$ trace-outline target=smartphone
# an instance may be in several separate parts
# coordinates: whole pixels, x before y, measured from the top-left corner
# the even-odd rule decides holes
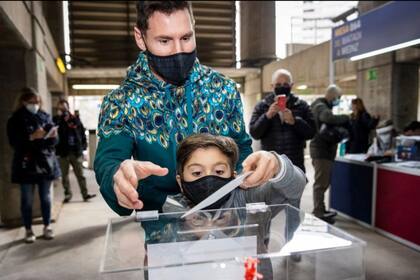
[[[54,132],[58,130],[59,126],[53,126],[44,137],[44,139],[46,139],[51,136]]]
[[[280,109],[280,111],[284,111],[286,108],[286,95],[279,95],[277,100],[277,104]]]

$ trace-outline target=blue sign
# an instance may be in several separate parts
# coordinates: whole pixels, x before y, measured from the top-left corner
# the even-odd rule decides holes
[[[359,17],[340,26],[333,28],[332,33],[333,53],[333,60],[344,58],[348,58],[405,43],[413,41],[415,45],[420,43],[420,2],[414,1],[393,1],[368,12]],[[393,50],[390,47],[389,51]]]

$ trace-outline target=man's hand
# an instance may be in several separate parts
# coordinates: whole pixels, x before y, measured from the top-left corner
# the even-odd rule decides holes
[[[266,114],[267,118],[270,119],[274,117],[280,110],[279,106],[277,105],[277,101],[276,101],[277,99],[276,98],[274,103],[270,105],[269,109]]]
[[[143,202],[139,199],[137,191],[138,185],[138,181],[152,175],[161,176],[165,176],[168,172],[168,168],[163,168],[157,165],[150,162],[139,161],[131,160],[126,160],[121,163],[119,168],[113,177],[114,185],[114,191],[116,195],[119,205],[131,209],[139,209],[143,208]]]
[[[265,183],[270,179],[278,174],[281,168],[280,162],[276,156],[272,153],[265,151],[259,151],[253,153],[246,158],[242,164],[243,168],[243,172],[254,171],[251,175],[247,177],[241,187],[244,188],[249,188],[259,186]]]
[[[290,125],[294,125],[295,123],[295,119],[293,115],[292,111],[286,108],[284,112],[283,113],[284,122]]]

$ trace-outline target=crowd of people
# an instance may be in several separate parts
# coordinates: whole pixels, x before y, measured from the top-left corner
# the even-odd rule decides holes
[[[105,96],[101,108],[98,127],[99,140],[94,163],[95,176],[102,195],[108,205],[119,215],[130,215],[133,210],[162,210],[168,197],[177,197],[189,208],[203,200],[241,172],[252,171],[241,186],[241,190],[235,191],[213,207],[242,206],[247,202],[289,202],[298,208],[303,189],[306,184],[304,152],[307,141],[315,173],[313,191],[314,215],[332,224],[336,213],[326,208],[324,195],[330,184],[330,177],[338,143],[347,138],[347,153],[366,153],[371,145],[371,132],[378,126],[379,116],[369,115],[360,97],[352,100],[352,115],[333,115],[333,107],[339,104],[343,91],[336,85],[328,86],[323,97],[317,99],[310,105],[293,92],[293,78],[291,73],[283,68],[275,71],[272,77],[272,91],[256,105],[249,124],[250,136],[246,131],[240,95],[234,82],[216,71],[201,64],[197,58],[193,14],[189,1],[137,1],[137,24],[134,30],[135,41],[140,51],[136,62],[128,68],[127,76],[119,87]],[[8,137],[15,152],[12,167],[12,181],[21,185],[22,197],[21,210],[26,232],[26,242],[33,242],[35,237],[31,227],[34,184],[38,185],[44,224],[44,237],[51,240],[54,236],[50,223],[51,202],[50,191],[51,182],[61,176],[65,194],[64,203],[73,199],[69,181],[69,165],[73,167],[84,202],[96,195],[88,193],[82,166],[82,153],[87,147],[85,130],[78,116],[70,112],[68,102],[61,99],[57,105],[58,113],[53,119],[43,110],[40,96],[33,89],[25,89],[8,124]],[[253,152],[251,147],[252,141],[250,134],[255,140],[261,140],[262,150]],[[407,133],[413,134],[419,131],[418,122],[407,127]]]
[[[347,152],[352,153],[366,153],[368,149],[370,131],[376,127],[380,117],[371,117],[364,107],[363,101],[359,98],[352,100],[352,112],[350,116],[333,114],[333,107],[339,104],[342,91],[337,85],[330,85],[326,90],[325,96],[317,99],[310,106],[303,100],[298,98],[293,92],[293,76],[287,69],[279,69],[273,73],[271,86],[273,91],[257,104],[253,112],[250,124],[250,133],[253,138],[261,141],[262,149],[275,151],[288,157],[295,165],[304,170],[304,150],[306,146],[306,141],[310,140],[309,149],[313,167],[315,172],[313,190],[313,214],[318,217],[330,223],[334,223],[334,217],[337,213],[326,209],[324,196],[330,184],[330,180],[333,164],[337,149],[337,144],[344,139],[348,139]],[[285,95],[287,105],[281,109],[277,100]]]
[[[19,98],[15,109],[7,124],[7,134],[14,153],[11,168],[11,182],[20,185],[21,193],[21,211],[23,223],[26,230],[25,242],[32,243],[37,239],[32,229],[32,209],[35,186],[37,187],[41,204],[41,210],[44,227],[42,236],[47,240],[54,239],[54,234],[51,225],[51,199],[50,188],[53,181],[61,176],[65,194],[64,202],[69,202],[71,198],[71,191],[69,181],[69,165],[71,164],[76,175],[85,202],[97,195],[88,193],[82,165],[83,158],[82,153],[87,147],[86,142],[85,129],[79,118],[70,112],[67,100],[60,100],[57,106],[58,115],[53,118],[42,108],[42,100],[39,94],[32,88],[25,88]]]

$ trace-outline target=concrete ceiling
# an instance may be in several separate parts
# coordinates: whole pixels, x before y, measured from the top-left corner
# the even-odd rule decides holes
[[[90,68],[105,67],[126,67],[134,62],[139,52],[133,38],[133,30],[136,20],[136,1],[69,1],[70,38],[73,67],[86,67]],[[193,1],[193,11],[196,22],[196,35],[198,56],[203,64],[218,67],[233,67],[235,60],[235,1]]]

